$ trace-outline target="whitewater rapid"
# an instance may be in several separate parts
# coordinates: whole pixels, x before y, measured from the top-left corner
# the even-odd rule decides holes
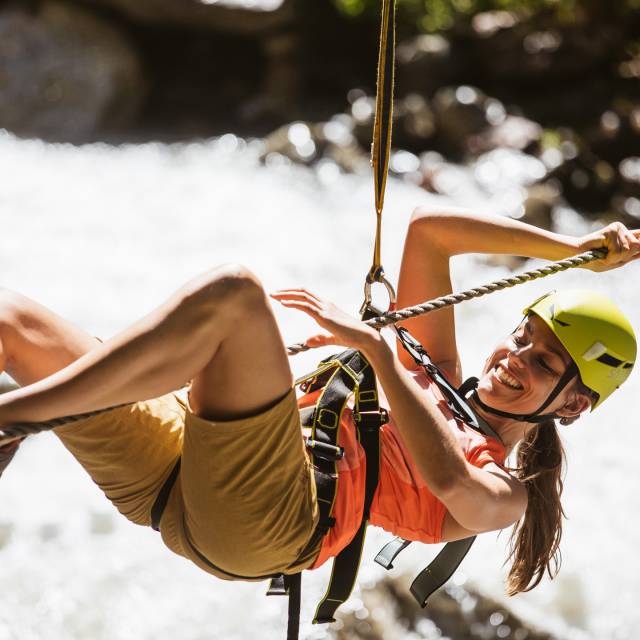
[[[32,297],[97,336],[109,337],[156,306],[190,278],[218,263],[242,262],[260,276],[267,290],[303,285],[355,314],[362,300],[362,282],[371,262],[374,225],[372,180],[369,175],[344,175],[330,163],[314,170],[288,164],[284,159],[260,164],[260,142],[246,142],[229,135],[216,140],[180,145],[149,144],[112,147],[102,144],[79,147],[18,140],[0,131],[0,284]],[[114,640],[283,638],[286,601],[264,597],[265,584],[220,583],[164,548],[157,533],[125,522],[51,433],[29,438],[0,482],[0,640]],[[564,562],[559,578],[509,600],[501,596],[507,533],[482,535],[455,579],[467,579],[535,624],[563,638],[631,640],[640,621],[637,603],[640,571],[637,496],[640,480],[636,449],[640,379],[635,371],[624,390],[614,395],[604,409],[563,430],[569,461],[564,504],[567,515],[562,546]],[[637,265],[600,275],[580,269],[464,304],[456,309],[464,372],[476,373],[495,342],[514,327],[526,302],[555,286],[588,285],[608,292],[640,328],[639,269]],[[396,282],[405,228],[412,210],[417,204],[474,206],[481,210],[492,210],[501,197],[499,189],[480,188],[472,173],[451,167],[449,177],[456,185],[455,198],[437,197],[395,179],[389,182],[384,219],[383,262],[390,280]],[[463,255],[453,260],[453,281],[456,291],[507,275],[510,271]],[[326,630],[308,625],[329,573],[327,568],[305,575],[302,638],[324,638]],[[304,314],[275,308],[287,344],[299,341],[316,329]],[[385,572],[370,561],[387,534],[371,529],[361,579],[370,584]],[[396,563],[398,567],[421,568],[437,549],[414,544]],[[518,181],[513,172],[527,171],[525,158],[515,158],[494,168],[494,180]],[[291,359],[294,373],[304,373],[323,354],[315,352]],[[567,210],[561,222],[576,233],[590,228]]]

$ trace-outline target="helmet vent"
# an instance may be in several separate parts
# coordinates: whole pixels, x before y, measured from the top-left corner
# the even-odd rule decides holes
[[[552,321],[564,327],[570,326],[570,324],[566,322],[564,322],[560,320],[555,317],[555,304],[550,305],[550,313]]]
[[[598,360],[606,353],[607,349],[605,345],[600,342],[595,342],[583,355],[584,360],[589,361]]]
[[[623,361],[616,358],[608,354],[604,354],[598,358],[597,357],[597,361],[602,362],[602,363],[612,367],[619,367],[623,365]]]

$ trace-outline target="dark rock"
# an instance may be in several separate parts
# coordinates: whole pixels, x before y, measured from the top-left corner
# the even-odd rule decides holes
[[[614,168],[606,161],[601,159],[588,151],[576,146],[575,150],[576,156],[571,155],[549,173],[549,177],[561,184],[563,196],[572,206],[589,215],[599,214],[607,209],[618,185],[618,179]]]
[[[319,152],[318,148],[314,139],[311,126],[306,123],[301,122],[297,122],[289,125],[284,125],[273,132],[265,138],[265,147],[261,157],[262,161],[266,161],[276,153],[298,163],[310,164],[317,159]]]
[[[393,146],[420,152],[428,147],[429,143],[436,133],[435,117],[427,99],[419,94],[414,93],[397,100],[394,111]]]
[[[145,89],[141,66],[135,50],[122,34],[105,21],[78,8],[52,0],[44,2],[33,12],[12,5],[0,11],[0,126],[22,135],[78,142],[90,139],[100,130],[125,126],[134,119],[143,101]]]
[[[469,86],[461,86],[457,87],[446,87],[439,90],[431,101],[440,144],[444,151],[456,156],[461,156],[467,149],[467,139],[486,129],[489,124],[485,108],[486,96],[476,88]]]
[[[613,70],[624,49],[623,43],[631,37],[631,31],[625,35],[625,21],[611,22],[591,22],[577,20],[571,23],[557,20],[548,12],[541,11],[525,19],[503,20],[475,17],[469,30],[461,33],[452,45],[463,50],[471,71],[459,81],[477,84],[506,103],[520,105],[528,116],[541,123],[576,122],[587,123],[595,116],[607,109],[611,96]]]
[[[524,202],[524,214],[521,219],[526,222],[540,228],[548,230],[552,230],[552,215],[554,208],[560,204],[560,191],[554,183],[550,181],[546,183],[535,184],[527,189],[527,196]]]
[[[354,124],[353,133],[358,143],[364,148],[370,147],[372,138],[375,114],[375,96],[367,95],[363,90],[351,90],[348,97],[350,104],[349,116],[352,117]]]
[[[346,172],[358,172],[368,167],[368,158],[356,141],[353,135],[353,120],[348,116],[343,115],[332,118],[329,122],[313,123],[297,122],[280,127],[265,138],[265,146],[260,158],[265,162],[269,162],[275,157],[282,156],[292,162],[308,165],[312,165],[324,158],[332,161],[341,169]]]
[[[482,12],[475,15],[472,20],[472,27],[474,32],[481,38],[488,38],[500,31],[504,29],[509,29],[521,21],[516,13],[498,10],[500,11],[492,11]]]
[[[452,49],[450,42],[443,35],[423,34],[402,42],[397,46],[397,90],[400,96],[410,93],[416,93],[430,97],[434,94],[437,89],[443,86],[454,84],[464,66],[465,62],[457,50]]]
[[[478,60],[482,60],[487,72],[494,78],[519,84],[535,82],[546,83],[555,79],[584,79],[586,72],[599,70],[602,63],[610,60],[615,47],[620,42],[621,32],[610,25],[561,24],[542,13],[527,20],[518,21],[510,28],[496,29],[486,37],[474,38],[470,44]]]
[[[632,156],[624,159],[619,165],[618,169],[621,185],[619,191],[612,199],[612,208],[617,215],[617,219],[621,219],[625,224],[631,228],[640,228],[640,157],[636,156]]]
[[[265,35],[262,40],[262,50],[266,59],[266,66],[258,96],[248,103],[244,104],[241,110],[242,120],[248,123],[271,118],[291,120],[299,116],[298,100],[302,94],[302,71],[298,59],[301,47],[301,37],[292,29]]]
[[[640,197],[640,157],[636,156],[630,156],[621,161],[618,168],[621,179],[621,190],[624,195],[636,197]]]
[[[372,588],[364,590],[361,595],[361,605],[342,617],[342,625],[335,633],[337,640],[398,640],[410,636],[429,638],[449,637],[458,640],[553,640],[553,636],[530,626],[502,605],[485,596],[472,587],[449,584],[432,595],[426,608],[421,609],[410,594],[408,575],[397,578],[387,577]]]
[[[637,152],[640,147],[640,101],[635,103],[620,99],[612,101],[611,107],[601,113],[597,120],[597,123],[585,129],[584,138],[592,151],[600,157],[607,158],[608,162],[618,163],[627,157]]]

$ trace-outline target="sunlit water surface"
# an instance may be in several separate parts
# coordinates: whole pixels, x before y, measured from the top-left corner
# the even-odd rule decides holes
[[[374,225],[371,177],[341,174],[334,166],[315,171],[273,161],[265,168],[258,160],[260,145],[225,136],[215,141],[178,146],[152,144],[114,148],[98,144],[79,148],[21,141],[0,133],[0,284],[31,296],[96,335],[108,337],[154,308],[188,279],[214,265],[230,261],[245,263],[259,275],[268,289],[303,285],[355,313],[361,301],[363,276],[370,266]],[[238,639],[284,637],[286,601],[264,596],[265,585],[220,583],[164,548],[155,532],[132,525],[120,517],[53,435],[30,438],[0,483],[0,640]],[[530,622],[566,638],[630,640],[637,637],[640,560],[637,447],[639,379],[635,374],[623,391],[615,395],[601,411],[564,430],[569,462],[564,503],[567,515],[563,544],[564,566],[558,578],[507,602]],[[640,326],[640,304],[637,299],[638,267],[602,274],[577,270],[461,305],[456,311],[465,373],[477,372],[492,345],[515,325],[524,304],[553,286],[589,285],[609,292]],[[394,180],[389,185],[385,211],[383,253],[387,274],[395,282],[409,213],[418,204],[452,204],[452,199],[438,198]],[[502,178],[512,188],[528,165],[516,157],[482,169],[494,178],[493,188],[479,183],[469,171],[451,168],[447,178],[455,190],[455,203],[493,210],[505,195],[494,183]],[[501,598],[507,533],[482,535],[455,579],[472,581],[490,595]],[[461,289],[508,275],[504,267],[489,267],[466,255],[453,261],[454,289]],[[308,624],[328,575],[328,568],[305,575],[302,637],[323,638],[326,631]],[[302,313],[275,309],[287,343],[299,341],[316,328]],[[385,573],[370,560],[386,535],[371,529],[361,577],[368,584]],[[414,544],[397,566],[419,568],[437,549]],[[321,354],[311,353],[291,359],[296,374],[311,367]],[[576,225],[578,220],[566,211],[564,226]]]

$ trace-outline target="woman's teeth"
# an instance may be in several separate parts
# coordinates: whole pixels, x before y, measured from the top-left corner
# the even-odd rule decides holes
[[[496,376],[499,381],[514,389],[521,390],[523,387],[510,375],[498,364],[496,371]]]

